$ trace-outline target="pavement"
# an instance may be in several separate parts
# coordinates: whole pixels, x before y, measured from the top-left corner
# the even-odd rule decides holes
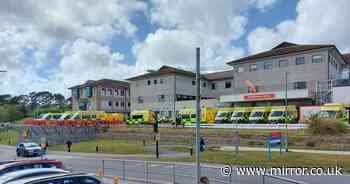
[[[288,152],[305,153],[323,154],[336,155],[350,155],[350,151],[340,151],[322,150],[303,149],[288,149]],[[261,147],[239,147],[239,150],[242,151],[259,151],[266,152],[267,150],[267,148]],[[222,146],[216,150],[225,151],[235,151],[235,147],[233,146]],[[272,148],[272,151],[280,152],[279,148]]]
[[[76,171],[92,173],[96,173],[98,168],[104,168],[104,173],[107,178],[107,184],[113,181],[110,179],[116,176],[127,179],[129,181],[121,181],[122,184],[136,184],[145,183],[149,181],[156,184],[174,183],[174,179],[179,184],[189,184],[194,183],[195,171],[196,166],[192,163],[151,162],[145,162],[143,156],[135,155],[120,155],[100,154],[78,153],[72,153],[53,151],[48,150],[47,158],[60,160],[64,162],[65,166],[70,169]],[[202,168],[202,175],[208,176],[211,184],[216,183],[249,184],[253,184],[262,183],[262,176],[240,176],[233,172],[231,179],[221,175],[221,169],[224,165],[216,164],[201,164]],[[312,184],[326,184],[330,183],[343,184],[349,184],[350,176],[288,176],[288,178]],[[15,153],[15,147],[0,145],[0,160],[19,159]],[[280,181],[269,178],[265,184],[280,184]],[[288,184],[286,181],[282,183]]]

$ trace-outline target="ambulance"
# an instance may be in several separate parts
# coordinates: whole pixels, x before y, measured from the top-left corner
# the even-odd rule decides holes
[[[298,112],[296,106],[273,106],[271,109],[271,111],[268,118],[269,123],[275,124],[292,123],[297,123],[298,119]]]
[[[233,112],[231,118],[232,123],[246,123],[248,122],[250,113],[252,108],[250,107],[235,107]]]
[[[253,107],[251,112],[249,116],[249,123],[254,124],[259,124],[268,123],[268,117],[271,110],[271,107]]]
[[[323,118],[338,119],[343,123],[346,124],[348,124],[349,118],[349,105],[332,103],[334,104],[326,104],[320,107],[320,111],[319,116]]]
[[[196,110],[193,108],[184,108],[179,111],[179,115],[181,116],[181,124],[186,125],[191,125],[196,123]],[[216,108],[206,107],[201,109],[201,123],[206,123],[211,124],[215,123],[215,117],[218,110]]]
[[[215,118],[215,123],[231,123],[231,118],[233,111],[234,113],[234,108],[219,108]]]
[[[153,111],[147,110],[139,110],[137,111],[132,111],[130,115],[130,117],[127,121],[128,124],[132,125],[147,124],[151,124],[155,123],[155,113]]]

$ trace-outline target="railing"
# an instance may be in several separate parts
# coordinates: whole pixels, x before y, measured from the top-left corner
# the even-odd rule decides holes
[[[126,160],[108,159],[106,160],[98,160],[97,161],[89,164],[96,164],[98,168],[94,171],[98,171],[104,178],[111,178],[118,177],[124,181],[131,181],[149,184],[193,184],[195,180],[195,165],[193,164],[152,161]],[[220,165],[219,167],[202,164],[201,167],[201,175],[208,177],[211,184],[237,184],[235,183],[244,184],[256,183],[269,184],[306,184],[302,182],[286,178],[275,176],[266,175],[262,176],[256,175],[254,176],[250,175],[244,176],[233,173],[227,176],[223,175]],[[79,168],[74,168],[80,171],[90,172],[87,170],[79,170]]]
[[[270,184],[274,183],[285,184],[308,184],[306,183],[305,182],[292,179],[278,176],[270,175],[262,175],[262,184]]]

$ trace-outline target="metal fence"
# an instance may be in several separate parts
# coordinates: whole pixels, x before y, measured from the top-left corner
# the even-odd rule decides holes
[[[102,176],[111,178],[118,177],[124,181],[134,181],[142,183],[151,184],[190,184],[195,182],[195,176],[194,172],[195,168],[195,164],[176,163],[148,161],[128,160],[122,160],[113,159],[98,161],[99,166],[97,170],[100,171]],[[260,184],[304,184],[306,183],[281,177],[267,175],[261,176],[239,176],[233,173],[228,176],[222,175],[221,168],[220,166],[214,166],[202,164],[201,167],[201,175],[208,177],[211,184]]]

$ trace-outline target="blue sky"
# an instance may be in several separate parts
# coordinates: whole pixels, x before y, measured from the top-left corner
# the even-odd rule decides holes
[[[319,43],[334,44],[343,52],[350,52],[350,42],[348,35],[350,28],[348,22],[350,14],[346,7],[350,7],[350,1],[344,0],[337,0],[333,1],[323,0],[222,0],[215,1],[207,0],[158,0],[140,1],[102,0],[91,3],[81,0],[60,0],[50,2],[37,0],[5,0],[0,2],[0,56],[2,60],[0,67],[9,71],[5,74],[0,74],[3,79],[0,83],[0,93],[8,93],[16,95],[35,91],[48,90],[69,95],[68,87],[90,80],[105,78],[121,80],[143,72],[148,69],[156,69],[163,65],[169,65],[191,70],[194,66],[194,47],[201,47],[201,52],[203,71],[211,71],[229,69],[225,62],[269,49],[283,41],[313,44]]]

